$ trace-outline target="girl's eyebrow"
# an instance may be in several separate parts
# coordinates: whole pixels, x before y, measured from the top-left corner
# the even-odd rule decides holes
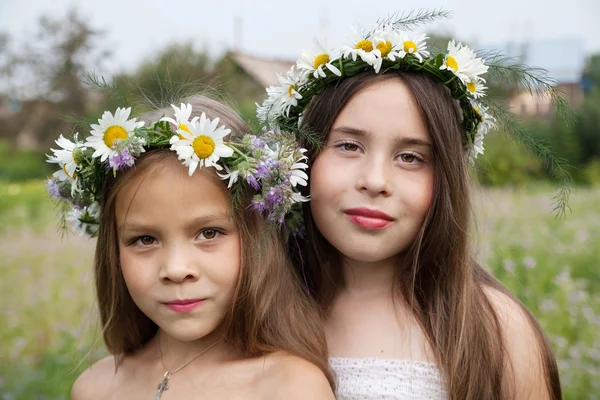
[[[335,132],[353,136],[358,137],[363,137],[367,138],[372,136],[372,132],[361,129],[347,126],[341,126],[332,130],[332,133]],[[403,136],[394,140],[397,144],[402,145],[413,145],[427,147],[431,147],[431,143],[429,141],[423,140],[419,138],[406,136]]]
[[[202,225],[207,224],[213,222],[223,222],[229,220],[229,214],[224,212],[222,213],[214,213],[202,215],[194,219],[190,224],[190,226]],[[157,229],[155,225],[154,225],[141,222],[131,221],[126,221],[116,228],[120,231],[125,232],[152,231]]]
[[[332,130],[332,134],[334,132],[360,137],[369,137],[372,135],[371,132],[357,128],[346,126],[341,126]]]

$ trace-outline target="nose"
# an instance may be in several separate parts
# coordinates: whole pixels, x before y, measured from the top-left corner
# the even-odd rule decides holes
[[[164,283],[181,283],[185,281],[193,281],[198,280],[200,275],[198,266],[190,251],[183,245],[173,245],[165,248],[164,255],[161,261],[160,276],[160,280]]]
[[[391,196],[392,192],[392,182],[393,166],[390,160],[382,155],[374,154],[369,155],[365,155],[363,159],[364,161],[360,166],[360,170],[356,182],[356,188],[361,192],[373,197],[378,196]]]

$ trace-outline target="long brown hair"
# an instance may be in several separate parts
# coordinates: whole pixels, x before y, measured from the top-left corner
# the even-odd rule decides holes
[[[326,341],[320,317],[315,304],[307,295],[295,273],[287,254],[283,234],[269,225],[262,216],[246,207],[230,210],[240,233],[242,252],[241,267],[236,290],[231,303],[231,307],[222,324],[224,340],[248,356],[257,356],[280,350],[302,357],[320,368],[334,388],[333,378],[328,368]],[[113,178],[110,174],[104,184],[101,205],[100,227],[95,256],[95,281],[105,344],[109,351],[117,357],[140,349],[155,336],[158,328],[135,304],[129,294],[119,266],[119,253],[115,213],[115,200],[121,189],[140,176],[149,174],[169,157],[176,157],[175,153],[167,149],[157,149],[143,154],[136,162],[135,167]],[[242,135],[250,130],[232,110],[216,101],[200,96],[195,96],[187,101],[197,113],[204,112],[212,119],[219,117],[220,122],[232,130],[232,135]],[[144,120],[157,120],[170,110],[156,110],[144,116]],[[249,189],[245,195],[245,204],[249,205],[253,194]]]
[[[417,236],[395,269],[394,290],[406,303],[425,333],[444,376],[451,399],[513,399],[514,383],[508,381],[504,372],[508,364],[506,349],[498,314],[485,291],[494,289],[508,296],[522,309],[535,332],[541,355],[548,391],[553,399],[561,399],[561,390],[556,362],[548,341],[539,325],[523,304],[478,264],[473,261],[469,241],[472,214],[469,189],[471,183],[468,164],[467,142],[462,130],[460,109],[444,86],[421,75],[395,71],[383,74],[365,73],[345,79],[335,86],[328,87],[312,100],[303,117],[303,126],[326,139],[337,116],[353,96],[374,83],[384,84],[388,79],[401,79],[411,91],[431,138],[435,163],[434,197],[429,211]],[[310,207],[305,205],[304,210],[307,238],[302,243],[302,258],[295,259],[298,274],[307,280],[311,292],[326,316],[339,287],[343,286],[343,279],[340,254],[319,232],[312,217]],[[308,151],[312,162],[318,154],[318,149],[313,148]]]

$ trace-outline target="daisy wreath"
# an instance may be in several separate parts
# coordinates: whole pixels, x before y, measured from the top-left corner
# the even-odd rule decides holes
[[[267,98],[261,105],[257,105],[257,117],[266,129],[281,129],[293,133],[303,143],[308,143],[316,149],[322,144],[314,134],[302,128],[302,116],[314,96],[327,86],[334,85],[343,79],[370,70],[378,74],[393,70],[423,74],[447,87],[452,97],[459,102],[463,115],[462,124],[471,162],[484,152],[483,141],[487,133],[499,124],[512,139],[527,146],[533,153],[543,159],[557,183],[558,191],[555,197],[555,211],[563,215],[568,207],[571,180],[567,161],[556,157],[545,144],[531,137],[524,126],[510,113],[504,110],[499,102],[492,102],[486,96],[488,78],[493,83],[528,89],[529,91],[550,99],[563,120],[572,125],[575,119],[573,112],[555,86],[556,81],[546,75],[546,71],[519,63],[497,52],[478,53],[452,39],[444,51],[433,55],[428,48],[426,35],[413,32],[414,26],[450,16],[448,12],[435,10],[410,13],[405,16],[394,15],[378,22],[373,28],[362,31],[352,29],[347,43],[339,50],[330,49],[324,41],[314,40],[313,50],[303,51],[295,66],[287,74],[279,76],[279,85],[267,88]]]
[[[285,222],[288,228],[295,229],[291,225],[300,219],[295,215],[296,203],[308,201],[307,197],[301,196],[297,187],[307,185],[305,149],[299,147],[294,137],[281,131],[264,132],[259,136],[246,134],[239,140],[223,140],[232,132],[220,123],[218,118],[211,120],[203,113],[198,117],[190,119],[193,107],[189,104],[181,104],[180,108],[172,104],[175,118],[163,117],[158,121],[146,123],[130,117],[131,108],[118,108],[114,114],[106,110],[96,125],[92,123],[90,135],[84,140],[76,133],[71,140],[60,135],[56,143],[61,149],[51,149],[53,154],[47,156],[48,162],[58,164],[59,168],[48,181],[47,189],[50,196],[66,206],[62,221],[64,226],[71,221],[76,232],[93,236],[97,235],[100,209],[99,202],[103,184],[108,173],[114,175],[135,165],[135,161],[142,153],[155,148],[168,148],[175,152],[190,176],[198,169],[212,167],[222,180],[228,180],[228,188],[234,191],[232,205],[237,207],[235,193],[242,185],[249,185],[255,192],[250,207],[265,216],[267,220],[281,226]]]

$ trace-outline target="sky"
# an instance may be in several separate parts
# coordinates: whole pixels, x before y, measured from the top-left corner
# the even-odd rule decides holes
[[[567,38],[581,41],[585,55],[600,51],[600,0],[508,0],[496,1],[458,0],[377,0],[360,1],[336,0],[307,0],[292,2],[280,0],[145,0],[141,1],[115,0],[0,0],[0,32],[8,33],[16,44],[34,34],[39,16],[64,17],[70,8],[75,8],[92,26],[105,32],[101,43],[113,53],[104,68],[106,72],[131,71],[138,64],[169,44],[191,40],[197,49],[207,49],[215,58],[231,48],[258,56],[275,58],[296,59],[302,49],[310,47],[315,34],[325,38],[330,46],[340,47],[348,34],[350,25],[369,26],[381,17],[385,17],[397,11],[443,8],[452,12],[452,18],[430,26],[427,31],[448,34],[475,46],[500,46],[508,42],[552,41]],[[555,57],[561,57],[561,45],[555,47]]]

